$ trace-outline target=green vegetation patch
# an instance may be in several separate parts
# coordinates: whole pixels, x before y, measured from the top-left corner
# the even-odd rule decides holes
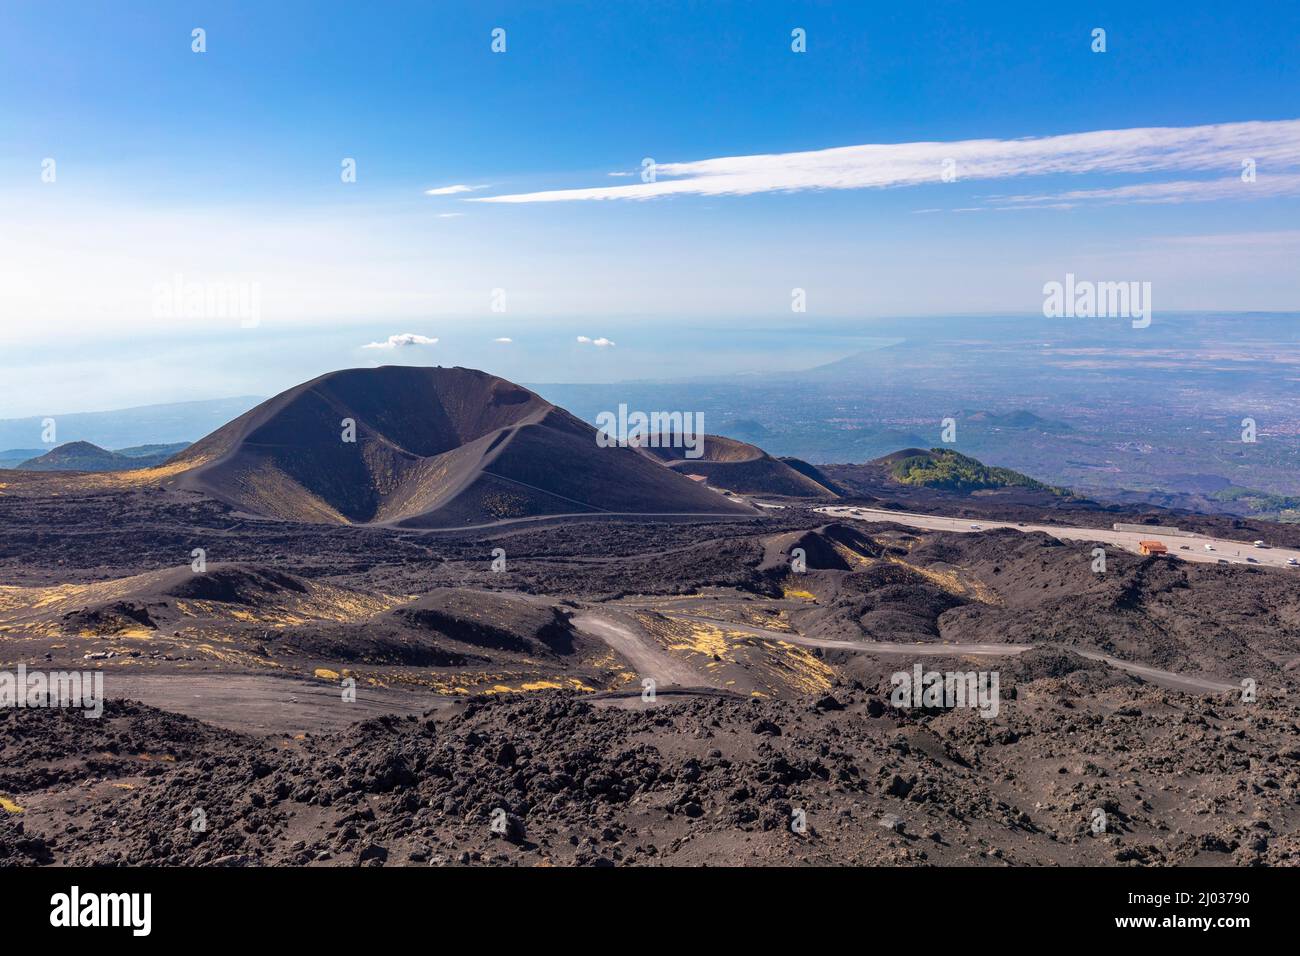
[[[906,485],[931,487],[959,492],[1014,487],[1047,492],[1058,495],[1068,495],[1067,490],[1045,484],[1011,469],[987,466],[978,460],[949,449],[933,448],[929,452],[903,458],[892,464],[891,473],[893,480]]]
[[[1253,489],[1232,486],[1214,493],[1211,497],[1220,501],[1244,506],[1248,517],[1291,523],[1300,522],[1300,497],[1274,494]]]

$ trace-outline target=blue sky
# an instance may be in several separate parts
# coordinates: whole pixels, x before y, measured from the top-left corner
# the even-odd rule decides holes
[[[598,381],[637,376],[648,357],[689,350],[691,328],[809,327],[909,315],[1037,311],[1043,283],[1070,271],[1104,280],[1151,280],[1159,309],[1293,309],[1298,298],[1300,143],[1300,6],[1288,3],[1250,11],[1225,3],[837,3],[44,3],[8,0],[0,14],[0,371],[6,380],[0,416],[277,390],[326,369],[388,360],[480,365],[529,381]],[[257,288],[260,321],[248,329],[222,315],[159,312],[156,289],[180,278],[202,288]],[[718,368],[765,361],[739,346],[733,355],[712,338],[706,356]],[[362,347],[408,331],[439,342],[387,350]],[[636,195],[644,156],[666,165],[647,196]],[[1259,155],[1258,181],[1238,183],[1241,158]],[[935,160],[959,155],[956,182],[942,182]],[[821,353],[785,348],[770,362],[815,360]],[[839,161],[819,150],[883,146]],[[806,289],[808,312],[791,314],[791,289]],[[792,28],[807,31],[807,53],[791,52]],[[342,159],[356,159],[357,182],[340,181]],[[206,29],[207,53],[191,52],[193,28]],[[506,53],[491,52],[491,30],[506,29]],[[1091,52],[1093,28],[1106,29],[1106,53]],[[680,360],[684,373],[709,367],[697,353]],[[1029,136],[1042,142],[1027,159],[1013,143]],[[1172,138],[1118,133],[1170,127]],[[1054,137],[1100,133],[1082,147]],[[56,181],[42,182],[43,160],[55,159]],[[576,342],[579,334],[616,343],[604,348]],[[493,289],[505,290],[505,312],[493,311]],[[425,195],[458,184],[473,191]]]

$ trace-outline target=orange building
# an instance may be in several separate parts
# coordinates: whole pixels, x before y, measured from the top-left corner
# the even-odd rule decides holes
[[[1144,555],[1163,555],[1168,553],[1168,549],[1162,542],[1154,540],[1140,540],[1139,545],[1140,553]]]

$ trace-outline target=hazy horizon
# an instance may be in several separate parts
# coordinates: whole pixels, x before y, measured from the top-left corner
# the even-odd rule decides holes
[[[268,397],[323,374],[345,368],[409,365],[477,368],[524,385],[608,385],[726,379],[753,374],[788,374],[812,369],[932,328],[989,333],[979,323],[1044,323],[1020,327],[1017,332],[1082,343],[1107,335],[1115,342],[1124,336],[1124,324],[1102,318],[1074,326],[1030,314],[991,313],[894,317],[861,322],[827,319],[797,325],[784,318],[756,320],[741,332],[722,324],[698,323],[686,328],[624,320],[601,323],[564,323],[545,331],[507,326],[512,342],[499,343],[471,330],[455,330],[436,344],[374,349],[349,345],[387,327],[374,324],[321,332],[259,328],[242,331],[272,345],[249,353],[245,344],[211,333],[196,343],[187,337],[153,340],[145,353],[137,342],[93,343],[72,350],[62,342],[9,357],[2,365],[8,386],[0,397],[0,421],[52,414],[115,411],[145,406],[250,396]],[[1124,343],[1126,347],[1158,349],[1168,344],[1163,335],[1177,333],[1180,320],[1212,316],[1226,321],[1296,318],[1294,339],[1300,335],[1300,312],[1230,311],[1163,313],[1146,338]],[[608,346],[577,342],[577,330],[601,328],[612,333]],[[146,375],[136,362],[160,366],[158,373]]]
[[[1089,281],[1150,283],[1156,314],[1290,310],[1299,306],[1300,72],[1288,39],[1300,31],[1300,10],[1280,9],[1244,24],[1233,9],[1167,3],[1063,13],[1026,4],[993,11],[954,7],[890,10],[748,6],[740,19],[724,4],[681,13],[670,4],[574,4],[555,11],[449,3],[434,17],[418,3],[396,3],[382,11],[297,4],[124,12],[85,2],[52,19],[35,3],[0,9],[0,79],[9,91],[0,128],[0,373],[6,381],[0,417],[60,407],[106,408],[238,392],[270,393],[327,370],[389,360],[475,365],[519,381],[592,382],[636,378],[635,362],[662,363],[650,337],[675,340],[681,375],[808,367],[844,354],[788,338],[767,356],[752,341],[763,326],[851,329],[856,336],[905,316],[1039,313],[1046,284],[1072,274]],[[406,334],[425,345],[367,349]],[[386,50],[386,70],[371,69],[372,49]]]

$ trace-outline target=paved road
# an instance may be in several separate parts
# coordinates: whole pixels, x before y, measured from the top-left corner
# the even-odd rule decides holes
[[[1158,531],[1134,532],[1040,524],[1023,524],[1012,522],[950,517],[846,506],[825,506],[814,510],[831,517],[855,519],[874,522],[887,521],[919,529],[971,533],[998,528],[1009,528],[1024,532],[1042,532],[1062,540],[1106,543],[1120,547],[1135,554],[1139,553],[1138,542],[1142,540],[1160,540],[1168,547],[1170,556],[1191,562],[1213,563],[1221,560],[1229,563],[1284,568],[1300,573],[1300,567],[1288,567],[1288,559],[1300,560],[1300,550],[1270,547],[1254,548],[1249,543],[1194,535],[1162,536]]]

